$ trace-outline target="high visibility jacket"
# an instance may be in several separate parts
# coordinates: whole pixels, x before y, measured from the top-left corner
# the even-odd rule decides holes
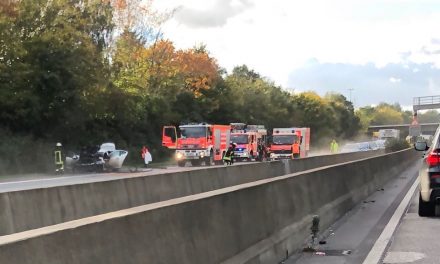
[[[57,150],[54,152],[55,156],[55,164],[57,165],[61,165],[63,164],[61,151],[59,150]]]
[[[54,151],[55,165],[56,165],[58,169],[64,170],[64,162],[62,156],[62,151],[58,149]]]
[[[332,142],[330,145],[330,150],[333,154],[334,153],[338,152],[339,147],[337,142]]]
[[[232,150],[228,150],[225,154],[223,158],[224,159],[222,160],[231,161],[233,156],[234,156],[234,151]]]
[[[299,154],[300,152],[300,147],[298,143],[294,143],[292,147],[292,150],[293,154]]]

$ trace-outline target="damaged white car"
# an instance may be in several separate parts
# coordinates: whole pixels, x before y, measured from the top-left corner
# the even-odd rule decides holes
[[[104,143],[99,146],[83,147],[79,155],[72,155],[72,157],[66,157],[66,166],[74,171],[98,172],[109,171],[116,171],[122,168],[124,162],[129,152],[125,150],[116,150],[116,147],[114,143]]]

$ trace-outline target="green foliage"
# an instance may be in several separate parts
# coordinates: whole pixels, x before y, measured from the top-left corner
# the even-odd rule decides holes
[[[399,104],[395,104],[391,105],[386,103],[381,103],[375,107],[369,106],[361,108],[356,111],[356,115],[360,121],[362,130],[366,131],[369,125],[389,125],[410,124],[413,119],[413,111],[403,111]],[[418,119],[419,123],[440,123],[440,113],[436,110],[430,110],[423,113],[418,113]]]
[[[113,141],[120,148],[130,150],[128,162],[133,163],[139,162],[139,150],[142,145],[148,145],[156,161],[171,153],[160,146],[161,130],[164,125],[203,121],[222,124],[233,122],[243,122],[251,124],[262,124],[269,128],[296,126],[307,126],[312,128],[312,144],[316,145],[320,139],[326,145],[329,138],[350,138],[355,136],[363,119],[355,115],[352,104],[342,95],[332,94],[322,97],[312,92],[296,94],[283,89],[244,65],[236,67],[229,75],[219,67],[204,45],[185,50],[177,50],[171,41],[159,39],[152,43],[143,35],[148,26],[141,30],[130,27],[130,18],[137,9],[125,10],[121,4],[115,9],[109,4],[116,1],[86,0],[21,0],[8,7],[0,6],[0,122],[1,136],[1,155],[0,173],[9,171],[22,172],[43,171],[51,168],[52,147],[55,142],[61,142],[69,150],[77,150],[84,145]],[[113,20],[119,25],[116,33]],[[143,1],[133,0],[139,4]]]
[[[8,30],[2,31],[1,40],[6,56],[1,56],[0,95],[0,108],[2,125],[14,132],[24,130],[40,137],[59,137],[66,139],[75,136],[67,133],[85,121],[72,116],[82,112],[88,112],[87,105],[91,103],[90,98],[95,96],[97,87],[103,84],[105,79],[105,63],[103,51],[112,28],[110,7],[99,0],[80,1],[66,0],[49,1],[45,0],[21,0],[17,6],[17,16],[11,17],[2,16],[0,27]]]
[[[430,110],[418,115],[418,119],[419,123],[440,123],[440,113],[436,110]]]
[[[409,122],[407,121],[412,120],[412,114],[407,111],[402,111],[400,105],[396,104],[392,105],[384,103],[380,103],[378,106],[374,107],[369,106],[358,109],[356,112],[357,117],[359,118],[363,129],[365,131],[367,130],[368,126],[373,125],[403,124]]]
[[[386,143],[385,148],[386,152],[393,152],[409,148],[410,146],[408,142],[404,139],[398,139],[392,138],[394,139],[388,139]]]
[[[17,173],[31,173],[45,171],[50,171],[53,167],[53,158],[52,153],[53,149],[53,145],[28,135],[17,135],[4,130],[0,130],[0,175],[4,175],[12,172]]]

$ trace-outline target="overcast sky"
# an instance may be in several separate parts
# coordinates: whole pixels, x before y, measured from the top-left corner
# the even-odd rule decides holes
[[[310,0],[167,0],[156,0],[155,5],[159,10],[179,7],[173,18],[162,27],[165,37],[172,40],[178,48],[188,48],[203,42],[220,65],[230,71],[234,66],[245,64],[284,87],[298,91],[314,90],[321,94],[331,91],[339,92],[349,97],[349,89],[354,89],[351,96],[357,107],[385,101],[391,103],[398,102],[405,106],[410,106],[414,96],[440,95],[440,0]]]

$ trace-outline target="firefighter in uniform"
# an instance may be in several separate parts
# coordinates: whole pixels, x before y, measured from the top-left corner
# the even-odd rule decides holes
[[[231,143],[223,158],[224,163],[227,165],[231,165],[233,164],[234,152],[236,144],[235,143]]]
[[[296,140],[292,146],[292,151],[293,157],[294,159],[299,158],[300,158],[300,144],[298,140],[297,141]]]
[[[263,141],[260,139],[258,143],[257,149],[258,153],[258,161],[263,161],[264,159],[264,153],[265,151]]]
[[[64,156],[61,143],[56,143],[56,146],[54,152],[55,171],[55,173],[64,173]]]
[[[330,145],[330,150],[332,154],[334,154],[338,152],[339,150],[339,146],[335,139],[333,139]]]

